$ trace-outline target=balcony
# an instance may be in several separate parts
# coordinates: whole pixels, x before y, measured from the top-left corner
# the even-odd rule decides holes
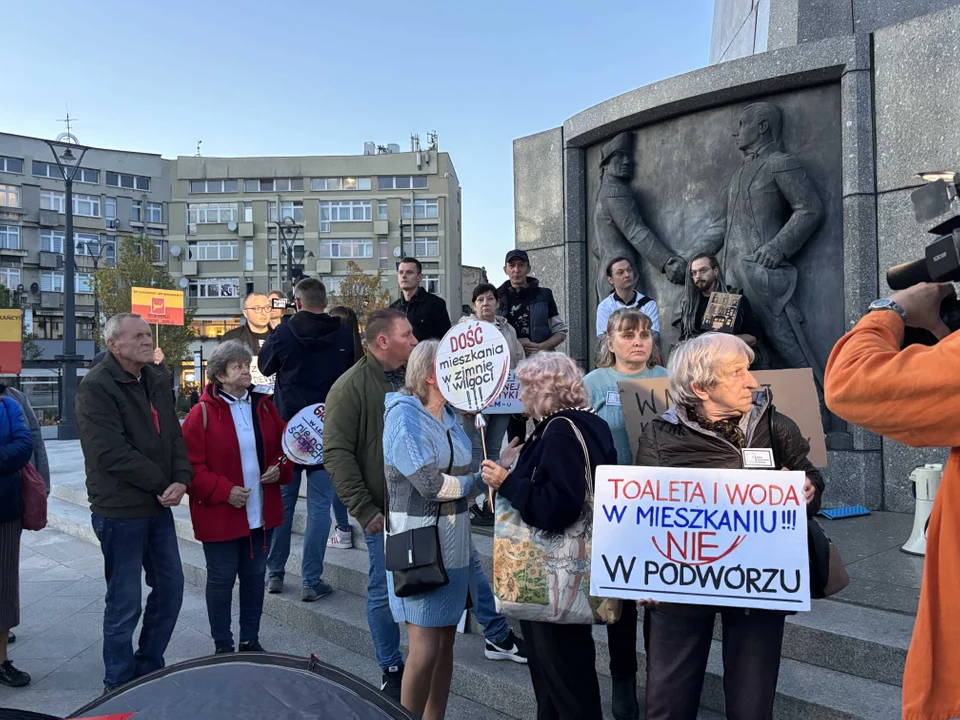
[[[40,251],[40,257],[39,264],[41,269],[60,269],[62,266],[62,255],[59,253],[44,251]]]
[[[63,293],[59,292],[41,291],[41,309],[61,309],[63,306]]]
[[[42,227],[54,228],[60,226],[60,217],[58,212],[54,210],[47,210],[41,209],[39,212],[39,217],[38,224]]]

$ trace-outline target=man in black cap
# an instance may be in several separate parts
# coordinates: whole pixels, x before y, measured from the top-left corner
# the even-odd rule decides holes
[[[645,224],[630,184],[633,172],[633,158],[634,136],[632,132],[623,132],[602,147],[600,164],[601,182],[594,217],[597,243],[594,253],[599,259],[597,283],[598,300],[604,299],[610,292],[605,269],[614,258],[623,257],[630,259],[637,270],[636,277],[640,278],[640,256],[675,284],[685,284],[686,264],[683,258],[669,250]]]

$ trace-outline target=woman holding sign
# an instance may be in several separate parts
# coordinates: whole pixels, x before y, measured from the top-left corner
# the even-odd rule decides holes
[[[478,477],[470,472],[471,445],[461,426],[458,414],[438,389],[435,365],[439,341],[429,340],[418,344],[409,357],[403,391],[387,394],[383,442],[388,504],[386,559],[391,611],[396,621],[407,623],[409,650],[402,681],[401,702],[414,716],[437,720],[444,717],[453,669],[453,647],[457,625],[468,604],[478,598],[476,580],[471,570],[472,556],[468,503]],[[405,538],[436,526],[433,542],[438,546],[446,582],[438,582],[430,589],[411,592],[403,569],[394,566],[395,549],[398,545],[413,566],[422,547],[419,540],[407,545]],[[504,460],[512,462],[517,451],[504,452]]]
[[[807,475],[804,492],[808,516],[818,512],[825,481],[808,458],[809,444],[794,422],[774,409],[770,390],[758,391],[759,385],[749,370],[755,354],[739,337],[730,334],[708,333],[681,344],[671,354],[668,371],[671,393],[676,405],[654,421],[640,437],[635,462],[640,466],[735,469],[757,467],[755,463],[766,454],[771,461],[764,466],[802,471]],[[686,604],[661,603],[645,613],[645,632],[647,655],[646,712],[647,720],[696,720],[716,614],[722,615],[723,670],[726,717],[741,720],[768,720],[772,717],[780,663],[785,614],[778,611]]]
[[[616,446],[618,465],[632,465],[633,458],[622,408],[618,382],[622,380],[636,380],[667,377],[667,370],[653,361],[654,339],[652,321],[648,316],[633,307],[616,310],[609,318],[597,358],[597,368],[583,378],[590,404],[599,416],[609,425]],[[640,716],[636,683],[638,669],[636,644],[638,613],[636,603],[623,603],[620,621],[607,626],[611,675],[613,682],[612,712],[616,720],[634,720]]]
[[[217,346],[207,364],[209,382],[198,403],[189,413],[182,430],[194,476],[189,491],[191,518],[196,539],[202,543],[206,561],[206,605],[216,654],[235,652],[230,620],[233,588],[239,577],[239,651],[263,651],[258,638],[263,605],[266,558],[273,530],[283,523],[283,509],[279,485],[292,481],[292,465],[283,461],[281,442],[284,424],[269,396],[253,391],[250,370],[252,353],[244,343],[231,339]]]

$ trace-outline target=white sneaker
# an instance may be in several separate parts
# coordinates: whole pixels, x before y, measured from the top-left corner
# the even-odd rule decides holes
[[[329,548],[349,549],[353,548],[352,534],[352,530],[342,530],[338,527],[336,527],[333,534],[328,541],[327,546]]]

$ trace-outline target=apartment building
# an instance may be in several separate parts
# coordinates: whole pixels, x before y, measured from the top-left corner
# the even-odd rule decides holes
[[[452,318],[458,317],[461,294],[461,218],[459,182],[448,154],[431,149],[418,152],[391,152],[353,156],[249,158],[180,157],[172,163],[169,238],[169,269],[187,293],[188,306],[196,308],[195,329],[199,337],[210,341],[240,322],[240,301],[249,292],[287,291],[290,265],[307,276],[321,278],[330,293],[336,293],[352,261],[368,274],[384,271],[382,282],[394,300],[398,292],[395,274],[400,257],[415,256],[422,262],[425,288],[446,298]]]

